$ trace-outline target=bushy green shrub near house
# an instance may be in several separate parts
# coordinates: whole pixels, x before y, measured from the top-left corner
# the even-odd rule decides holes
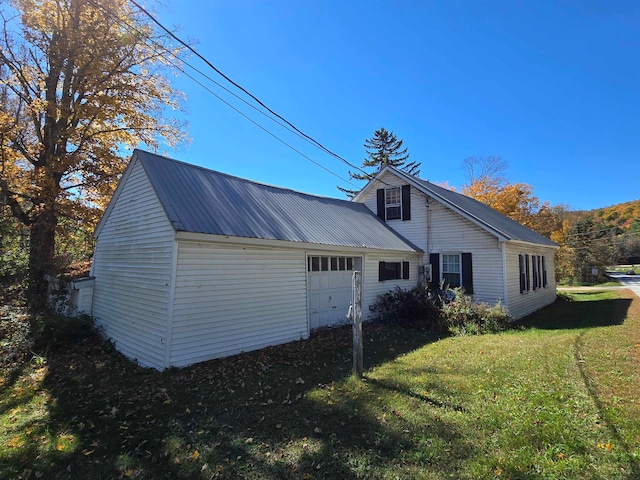
[[[428,287],[418,287],[407,290],[399,288],[378,296],[377,302],[369,308],[377,314],[377,320],[387,323],[393,323],[408,327],[420,327],[439,333],[450,333],[456,335],[493,333],[507,330],[510,326],[510,317],[506,308],[500,303],[493,306],[483,303],[474,303],[471,296],[465,295],[461,289],[430,291]]]
[[[506,330],[509,328],[510,317],[508,311],[501,303],[491,306],[486,303],[480,302],[479,303],[473,302],[472,297],[464,294],[461,289],[455,289],[453,298],[450,302],[443,303],[440,310],[440,314],[450,333],[458,335],[463,334],[475,334],[494,333]]]
[[[411,327],[420,327],[440,333],[445,331],[446,327],[441,320],[437,298],[430,294],[427,288],[417,286],[409,290],[405,290],[399,287],[392,291],[379,295],[376,303],[370,306],[370,311],[377,313],[377,319],[385,323],[393,323],[404,326]]]

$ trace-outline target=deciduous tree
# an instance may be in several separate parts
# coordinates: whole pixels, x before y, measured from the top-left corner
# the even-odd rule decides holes
[[[153,149],[158,147],[161,138],[172,145],[183,137],[183,126],[165,115],[178,107],[179,96],[167,79],[167,59],[171,50],[170,39],[155,33],[145,17],[125,0],[13,0],[2,12],[3,27],[0,40],[0,75],[3,87],[0,122],[0,195],[16,219],[30,229],[29,274],[28,297],[33,308],[40,309],[44,306],[45,275],[53,269],[56,232],[59,217],[67,217],[79,221],[95,221],[123,171],[130,149],[141,144]]]
[[[504,175],[507,165],[500,157],[494,156],[487,157],[470,157],[464,160],[463,167],[468,181],[461,189],[461,193],[488,205],[501,213],[549,238],[553,232],[561,227],[561,220],[557,215],[559,207],[553,207],[547,202],[541,203],[538,197],[533,194],[533,187],[524,183],[509,183]]]

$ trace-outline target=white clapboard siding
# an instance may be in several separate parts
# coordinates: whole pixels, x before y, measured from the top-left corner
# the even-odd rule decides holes
[[[430,253],[472,253],[474,300],[494,304],[499,301],[504,302],[504,289],[501,245],[497,238],[435,200],[431,199],[429,204],[431,229],[429,237]],[[425,256],[425,261],[429,262],[429,257]]]
[[[397,287],[407,290],[415,287],[418,283],[418,272],[421,256],[420,254],[400,253],[397,254],[367,253],[364,258],[362,302],[362,309],[363,319],[370,319],[376,315],[370,311],[369,307],[377,301],[379,295],[393,290]],[[410,262],[409,279],[404,279],[379,281],[379,262]]]
[[[297,340],[308,337],[306,279],[306,259],[304,250],[266,249],[237,246],[226,246],[204,243],[179,242],[177,273],[175,289],[173,327],[170,365],[175,366],[184,366],[194,363]]]
[[[556,298],[555,265],[554,261],[555,255],[555,248],[510,242],[506,244],[507,284],[507,292],[509,312],[516,319],[521,318],[554,302]],[[548,286],[534,290],[531,288],[528,292],[520,293],[519,260],[520,254],[527,254],[531,263],[531,255],[538,255],[545,256]],[[533,282],[533,272],[530,266],[530,281]]]
[[[175,234],[140,164],[136,163],[132,167],[118,194],[117,198],[102,225],[97,239],[92,272],[95,277],[92,312],[96,322],[115,343],[118,350],[143,365],[160,369],[164,368],[165,343],[167,334],[168,305],[172,268],[172,256]]]
[[[426,196],[415,187],[411,186],[411,220],[391,220],[387,222],[390,227],[422,250],[427,252],[427,217]],[[375,214],[377,214],[377,189],[381,188],[400,187],[407,183],[390,172],[386,172],[379,181],[371,189],[367,191],[364,197],[358,200],[363,203]]]

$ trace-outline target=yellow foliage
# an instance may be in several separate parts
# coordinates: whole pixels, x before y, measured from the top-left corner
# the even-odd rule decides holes
[[[140,144],[155,150],[161,138],[170,146],[184,139],[183,126],[173,118],[166,116],[166,112],[179,108],[180,94],[172,88],[166,76],[167,57],[181,53],[172,46],[170,37],[156,34],[144,16],[124,0],[13,0],[12,4],[20,14],[6,23],[0,39],[0,79],[5,88],[0,88],[0,201],[4,201],[18,220],[32,229],[32,245],[42,242],[40,253],[45,257],[53,252],[53,236],[48,233],[57,226],[57,218],[68,218],[89,230],[93,228],[112,194],[132,149]]]

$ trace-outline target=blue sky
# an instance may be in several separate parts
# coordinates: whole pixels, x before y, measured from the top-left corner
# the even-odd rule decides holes
[[[510,165],[505,174],[510,181],[529,183],[539,199],[580,209],[590,209],[640,199],[640,1],[548,0],[523,1],[446,1],[174,0],[156,14],[165,25],[178,27],[180,37],[196,42],[196,49],[222,71],[308,135],[358,166],[365,157],[363,142],[382,126],[404,140],[413,160],[422,162],[421,178],[460,187],[465,181],[462,163],[466,157],[498,155]],[[187,94],[185,108],[192,143],[164,153],[175,158],[242,177],[319,195],[343,197],[335,185],[350,186],[279,142],[186,77],[177,76],[173,85]],[[338,176],[348,179],[349,167],[289,133],[209,82],[210,88],[267,129]],[[196,57],[189,62],[206,71],[206,67]],[[213,72],[207,70],[217,81],[225,82]]]

